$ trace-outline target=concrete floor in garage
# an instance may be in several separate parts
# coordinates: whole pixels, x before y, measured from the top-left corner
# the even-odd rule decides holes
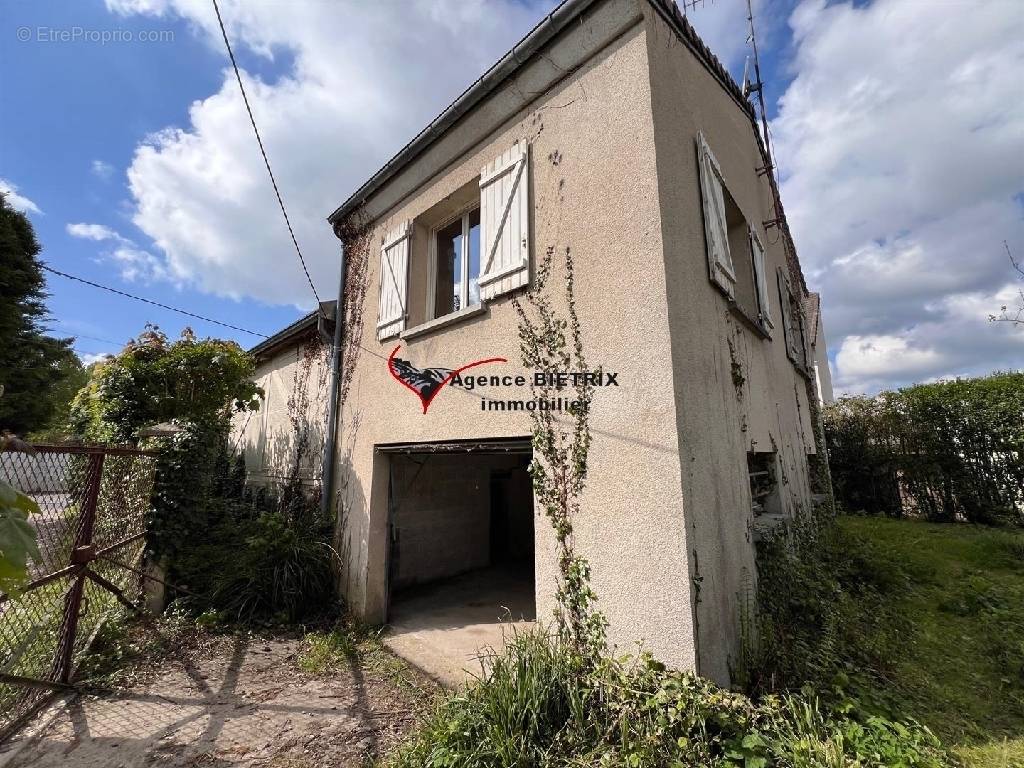
[[[388,630],[383,641],[390,650],[445,685],[457,686],[482,673],[481,659],[490,650],[500,650],[508,633],[532,626],[536,619],[533,573],[509,567],[491,567],[466,573],[446,580],[412,588],[392,599]]]

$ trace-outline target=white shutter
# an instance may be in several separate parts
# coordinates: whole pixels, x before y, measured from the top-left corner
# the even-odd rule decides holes
[[[699,166],[707,251],[711,279],[725,290],[730,296],[734,296],[735,273],[729,247],[727,221],[721,170],[703,135],[699,133],[697,138]]]
[[[406,221],[386,235],[381,246],[380,285],[377,331],[378,341],[394,336],[401,332],[405,327],[407,300],[409,249],[412,228],[410,221]]]
[[[769,295],[767,287],[765,257],[763,248],[754,230],[750,227],[749,234],[750,244],[760,317],[761,321],[769,328],[773,328],[774,324],[771,318]]]
[[[487,300],[529,284],[529,229],[528,184],[529,178],[528,145],[517,143],[482,169],[480,181],[481,221],[480,239],[481,245],[481,264],[479,282],[482,300]]]

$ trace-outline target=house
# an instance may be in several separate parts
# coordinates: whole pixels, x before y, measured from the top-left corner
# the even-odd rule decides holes
[[[817,398],[806,311],[807,293],[753,109],[744,94],[670,0],[566,0],[329,216],[345,259],[340,403],[329,493],[338,518],[342,590],[352,611],[368,621],[391,623],[411,658],[451,648],[456,665],[493,638],[498,617],[547,620],[553,607],[557,572],[553,532],[534,502],[527,468],[531,460],[530,371],[522,367],[513,299],[534,285],[538,263],[551,248],[556,266],[567,248],[574,256],[576,303],[589,363],[616,379],[596,390],[591,419],[593,442],[574,540],[592,567],[592,582],[613,643],[628,652],[639,642],[664,661],[725,683],[738,654],[742,608],[755,583],[754,542],[760,528],[811,504]],[[481,361],[461,387],[445,381],[454,370]],[[553,280],[552,301],[564,310],[560,281]]]
[[[820,294],[815,292],[809,292],[805,299],[805,315],[808,320],[808,339],[818,395],[820,404],[826,405],[834,402],[834,397],[823,323],[821,316],[821,303]]]
[[[255,486],[275,486],[294,479],[309,487],[320,482],[330,373],[327,347],[331,339],[336,301],[329,301],[249,350],[256,362],[254,382],[264,390],[260,410],[234,415],[231,438],[245,457],[248,483]]]

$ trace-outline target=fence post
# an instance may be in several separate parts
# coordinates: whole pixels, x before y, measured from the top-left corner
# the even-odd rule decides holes
[[[74,649],[86,578],[84,574],[85,567],[92,558],[93,549],[92,540],[104,463],[104,451],[89,452],[86,491],[73,546],[71,552],[69,564],[79,566],[73,578],[74,582],[65,600],[60,637],[60,644],[56,661],[57,680],[62,683],[70,682],[73,664]]]

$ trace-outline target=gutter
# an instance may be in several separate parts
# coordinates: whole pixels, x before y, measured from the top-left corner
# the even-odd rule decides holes
[[[342,361],[342,328],[345,315],[344,302],[344,293],[346,272],[345,247],[341,250],[339,286],[337,301],[335,305],[335,319],[333,339],[328,413],[326,436],[322,460],[321,481],[321,497],[320,504],[321,514],[326,518],[331,512],[331,500],[333,493],[335,446],[338,433],[338,404],[340,372]]]

